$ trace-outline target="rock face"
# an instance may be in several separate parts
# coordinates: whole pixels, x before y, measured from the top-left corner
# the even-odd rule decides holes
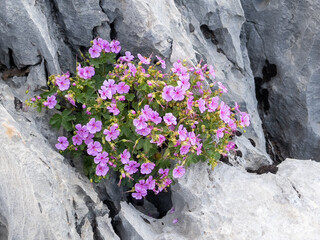
[[[1,166],[0,171],[0,239],[22,239],[119,239],[113,230],[109,216],[109,210],[100,200],[88,180],[78,174],[61,155],[51,148],[47,141],[38,130],[40,126],[35,124],[36,115],[34,112],[24,113],[20,110],[16,110],[14,103],[14,96],[8,86],[0,82],[0,144],[1,148],[0,159]]]
[[[265,149],[265,139],[257,107],[255,86],[261,109],[266,109],[262,116],[267,130],[272,137],[277,138],[286,157],[292,155],[302,158],[319,158],[319,110],[317,102],[319,89],[317,82],[320,76],[318,64],[319,54],[319,4],[309,1],[290,2],[284,6],[280,1],[261,0],[243,1],[245,13],[239,0],[222,1],[216,0],[187,1],[183,0],[129,0],[123,1],[91,0],[19,0],[15,1],[3,0],[0,4],[0,131],[0,239],[147,239],[303,239],[310,240],[317,239],[320,234],[320,210],[317,202],[320,197],[319,163],[289,159],[279,165],[279,173],[260,175],[247,173],[245,169],[256,170],[260,167],[272,163]],[[188,58],[193,65],[201,61],[215,65],[217,79],[228,87],[230,96],[225,99],[239,102],[242,111],[250,112],[252,124],[248,132],[236,139],[238,154],[229,159],[233,167],[221,163],[213,172],[204,164],[194,165],[172,190],[172,194],[163,199],[162,205],[173,206],[175,210],[158,220],[149,216],[160,216],[156,206],[149,202],[137,209],[123,201],[126,195],[118,189],[116,178],[93,188],[86,178],[76,171],[53,147],[60,132],[53,132],[48,125],[48,113],[39,114],[23,107],[21,102],[45,87],[48,75],[75,69],[76,55],[87,50],[90,40],[97,37],[120,40],[123,50],[146,55],[152,53],[166,58],[169,64],[179,59]],[[30,95],[25,95],[26,88],[30,90]]]
[[[204,164],[195,166],[188,171],[187,175],[174,186],[173,205],[175,211],[160,219],[153,219],[136,211],[136,209],[126,203],[121,204],[122,209],[119,215],[124,225],[131,235],[125,236],[121,239],[199,239],[239,240],[254,239],[269,239],[316,240],[320,234],[320,208],[318,202],[320,195],[320,178],[318,173],[320,169],[320,163],[312,161],[305,161],[288,159],[279,165],[279,169],[276,175],[270,173],[262,175],[250,174],[224,164],[219,165],[213,172]],[[179,219],[178,223],[174,224],[173,219]]]
[[[319,13],[320,9],[319,2],[305,0],[303,1],[291,1],[287,3],[280,1],[242,1],[246,17],[247,46],[250,57],[253,74],[256,78],[256,82],[260,89],[262,108],[261,114],[267,131],[277,142],[284,156],[306,159],[312,158],[320,161],[320,130],[319,119],[320,115],[319,94],[320,86],[319,82],[320,76],[319,64],[320,54],[320,29],[319,25],[320,19]]]

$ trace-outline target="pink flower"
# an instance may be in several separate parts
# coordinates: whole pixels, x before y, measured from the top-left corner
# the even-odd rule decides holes
[[[169,173],[169,169],[168,168],[164,169],[160,168],[158,171],[159,174],[162,175],[160,179],[162,179],[166,177],[166,175],[167,177]]]
[[[112,99],[112,92],[110,88],[106,88],[105,86],[101,86],[101,90],[99,89],[98,91],[102,99],[106,100],[108,97],[108,99]]]
[[[227,148],[225,148],[227,152],[228,150],[228,152],[233,149],[235,148],[235,143],[233,142],[229,142],[226,147]]]
[[[109,80],[105,80],[103,83],[103,84],[106,88],[111,90],[112,95],[115,94],[116,94],[117,90],[117,84],[114,83],[116,82],[112,79],[107,79]]]
[[[56,77],[56,84],[59,88],[59,90],[63,91],[68,90],[70,86],[70,82],[69,78],[66,78],[66,76],[59,76],[61,77]]]
[[[88,79],[92,78],[95,74],[95,72],[94,68],[90,66],[91,67],[85,67],[84,70],[84,77],[85,75],[84,79]]]
[[[173,171],[173,177],[176,178],[180,178],[185,174],[185,170],[183,166],[177,166]]]
[[[146,180],[146,185],[147,185],[149,190],[154,190],[155,188],[156,183],[152,176],[148,176],[150,177]]]
[[[156,55],[156,57],[160,63],[162,68],[165,69],[166,67],[166,65],[165,60],[161,59],[160,57]]]
[[[241,121],[240,125],[243,127],[251,125],[250,124],[250,115],[244,112],[241,112],[240,121]]]
[[[137,70],[134,64],[130,63],[128,63],[128,65],[129,69],[133,76],[135,76],[135,75],[137,71]]]
[[[152,111],[149,116],[149,120],[153,122],[157,125],[162,122],[162,118],[160,117],[158,112],[154,111]]]
[[[194,97],[192,96],[190,96],[187,101],[187,108],[188,110],[192,110],[193,100]]]
[[[214,69],[212,65],[209,65],[209,72],[213,78],[214,80],[216,78],[216,74]]]
[[[202,113],[207,109],[205,105],[206,105],[206,101],[204,99],[200,98],[201,99],[197,100],[200,112]]]
[[[133,124],[136,128],[138,130],[146,128],[149,125],[146,122],[146,117],[143,115],[141,115],[137,118],[139,119],[134,119],[133,122]]]
[[[94,135],[90,133],[89,132],[87,136],[84,140],[86,145],[87,145],[93,142]]]
[[[92,156],[97,156],[98,154],[98,153],[102,151],[102,147],[100,143],[101,142],[96,141],[94,142],[89,143],[87,149],[87,153]]]
[[[77,145],[81,145],[83,140],[81,136],[77,134],[76,135],[72,137],[73,144],[76,146]]]
[[[222,92],[227,93],[228,91],[226,87],[220,82],[218,82],[219,88],[220,90],[221,88]]]
[[[67,94],[66,96],[65,94],[65,98],[74,106],[76,106],[75,101],[71,96],[71,94]]]
[[[105,51],[107,53],[109,53],[111,51],[109,42],[106,40],[102,40],[100,44],[101,45],[101,49]]]
[[[47,99],[48,100],[43,103],[44,105],[45,106],[49,108],[49,109],[53,109],[56,105],[57,104],[56,97],[55,95],[51,95],[53,96],[48,96]]]
[[[110,111],[109,112],[114,114],[115,116],[119,114],[120,112],[120,110],[118,109],[116,104],[111,104],[111,106],[106,108]]]
[[[178,101],[182,101],[184,99],[185,91],[181,86],[178,86],[173,89],[175,90],[172,90],[170,96],[171,96],[173,100]]]
[[[117,87],[117,91],[119,94],[128,93],[130,88],[129,86],[124,83],[126,82],[122,82],[118,83]]]
[[[220,116],[221,120],[222,120],[226,123],[228,123],[230,119],[230,113],[231,115],[230,108],[230,107],[222,101],[220,105]]]
[[[182,155],[186,155],[188,153],[191,146],[188,142],[186,145],[181,146],[180,150],[180,154]]]
[[[199,143],[196,149],[198,157],[202,152],[202,149],[201,151],[202,147],[202,145],[203,144]]]
[[[137,55],[139,59],[141,62],[142,63],[148,65],[150,64],[150,58],[147,58],[143,56],[140,54]]]
[[[208,105],[208,112],[213,112],[218,108],[219,104],[219,97],[217,96],[212,98],[210,103]]]
[[[96,170],[96,175],[99,176],[104,176],[108,173],[109,169],[108,165],[104,165],[101,164],[97,165]]]
[[[235,104],[234,109],[238,112],[240,112],[238,103],[236,101]]]
[[[177,124],[176,119],[176,117],[171,113],[166,113],[164,117],[163,118],[163,119],[168,126],[172,125],[176,125]]]
[[[153,141],[153,139],[151,139],[150,143],[155,143],[158,145],[156,146],[161,146],[162,144],[165,140],[166,139],[165,136],[164,136],[160,134],[158,136],[158,140],[157,141]]]
[[[120,57],[120,60],[129,62],[133,60],[134,58],[134,56],[130,53],[132,52],[126,51],[125,54],[125,56]]]
[[[94,162],[97,164],[98,164],[103,165],[101,166],[106,165],[109,159],[108,157],[108,153],[104,151],[102,153],[98,153],[98,155],[94,158]]]
[[[137,172],[138,171],[138,167],[141,165],[135,161],[129,161],[129,163],[128,164],[124,166],[124,170],[127,172],[131,175]]]
[[[228,123],[229,127],[234,131],[238,130],[237,129],[237,126],[234,120],[230,119]]]
[[[89,133],[86,127],[87,126],[82,126],[81,124],[77,124],[76,126],[75,124],[75,128],[79,131],[76,131],[77,135],[79,135],[82,139],[86,139],[86,137],[87,137]]]
[[[120,42],[116,40],[112,40],[110,44],[111,51],[114,53],[118,54],[121,50]]]
[[[189,132],[188,134],[189,140],[192,146],[193,144],[193,146],[196,145],[197,141],[197,138],[194,132]]]
[[[180,81],[178,81],[178,86],[182,86],[180,87],[185,91],[189,89],[191,85],[188,79],[183,79]]]
[[[87,124],[86,126],[88,131],[93,134],[97,133],[97,132],[101,131],[102,123],[101,121],[96,121],[95,118],[92,118]]]
[[[224,134],[224,132],[222,132],[226,129],[224,128],[219,128],[216,132],[216,136],[218,140],[221,138],[223,138]]]
[[[187,132],[188,133],[186,129],[183,125],[179,125],[178,132],[179,136],[179,140],[183,141],[186,140],[187,136]]]
[[[100,57],[100,52],[102,51],[101,47],[97,45],[93,45],[89,50],[89,51],[91,58],[96,58]]]
[[[148,184],[146,184],[144,180],[140,180],[138,184],[137,182],[134,187],[136,192],[134,193],[132,193],[132,197],[136,199],[141,199],[147,195]]]
[[[117,139],[120,134],[120,131],[118,129],[118,124],[113,124],[110,128],[110,130],[105,129],[103,133],[103,134],[107,136],[105,137],[106,141],[111,142],[109,141],[113,140]]]
[[[155,166],[155,164],[150,162],[148,163],[143,163],[141,166],[141,171],[140,169],[141,174],[150,174],[154,168]]]
[[[147,127],[146,128],[140,129],[136,129],[136,132],[140,135],[144,136],[148,136],[151,132],[151,128]]]
[[[62,136],[58,137],[58,142],[55,146],[58,150],[62,150],[62,151],[66,150],[69,145],[69,143],[66,137]]]
[[[125,101],[126,100],[125,96],[119,96],[118,100],[121,101]]]
[[[120,154],[121,162],[124,164],[128,164],[129,162],[129,160],[131,156],[130,152],[126,149],[123,151],[124,152]]]
[[[174,87],[172,86],[166,86],[163,88],[162,97],[165,101],[170,102],[172,100],[171,93],[174,89]]]

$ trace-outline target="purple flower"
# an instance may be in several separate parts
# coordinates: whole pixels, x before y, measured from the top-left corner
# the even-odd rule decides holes
[[[76,131],[77,135],[79,135],[82,139],[86,139],[89,134],[89,133],[86,126],[82,126],[81,124],[78,124],[74,127],[79,131]]]
[[[144,115],[141,115],[137,118],[139,119],[134,119],[133,122],[133,124],[136,128],[138,130],[146,128],[149,125],[146,122],[147,119],[146,119]]]
[[[216,132],[216,136],[218,140],[221,138],[223,138],[224,134],[224,132],[222,132],[226,129],[224,128],[219,128]]]
[[[154,111],[152,111],[149,115],[149,120],[153,122],[157,125],[162,122],[162,118],[160,117],[158,112]]]
[[[141,166],[141,171],[140,169],[141,174],[150,174],[154,168],[155,166],[155,164],[150,162],[148,163],[143,163]]]
[[[137,70],[134,64],[130,63],[128,63],[128,65],[129,69],[133,76],[135,76],[135,75],[137,71]]]
[[[103,84],[106,88],[111,90],[112,95],[115,94],[116,94],[117,90],[117,84],[115,84],[115,80],[111,79],[107,79],[109,80],[105,80],[103,83]]]
[[[108,97],[108,99],[112,99],[112,92],[110,88],[106,88],[105,86],[101,86],[101,90],[100,88],[98,91],[102,99],[106,100]]]
[[[138,171],[138,167],[141,165],[135,161],[129,161],[129,163],[128,164],[124,166],[124,170],[127,172],[131,175],[137,172]]]
[[[129,162],[129,160],[131,156],[130,152],[126,149],[120,154],[121,163],[122,162],[124,164],[128,164]]]
[[[184,99],[185,91],[181,86],[178,86],[173,89],[175,90],[172,90],[170,96],[171,96],[173,100],[178,101],[182,101]]]
[[[96,171],[96,175],[99,176],[104,176],[108,173],[109,169],[108,165],[103,165],[99,164],[98,166],[97,164]]]
[[[66,96],[65,94],[65,98],[74,106],[76,106],[75,101],[72,97],[71,94],[67,94]]]
[[[221,89],[223,93],[227,93],[228,91],[226,87],[220,82],[218,82],[219,88],[220,89]]]
[[[109,141],[113,140],[117,139],[120,134],[120,131],[118,129],[118,124],[113,124],[110,128],[110,130],[105,129],[103,133],[103,134],[107,136],[105,137],[106,141],[111,142]]]
[[[117,92],[120,94],[128,93],[130,89],[130,88],[129,86],[124,83],[126,82],[120,82],[119,84],[118,82],[117,88]]]
[[[88,131],[93,134],[97,133],[97,132],[101,131],[102,123],[101,121],[96,121],[95,118],[92,118],[87,124],[86,126]]]
[[[151,139],[150,143],[155,143],[158,145],[156,146],[161,146],[162,144],[165,140],[166,139],[165,136],[164,136],[160,134],[158,136],[158,140],[154,141],[155,140]]]
[[[108,157],[108,153],[104,151],[102,153],[98,153],[98,155],[94,158],[94,162],[97,164],[104,165],[106,165],[109,159]]]
[[[193,100],[194,97],[192,96],[190,96],[187,101],[187,108],[188,110],[192,110]]]
[[[49,108],[49,109],[53,109],[57,103],[55,95],[51,95],[53,96],[48,97],[50,96],[47,97],[47,101],[46,101],[43,103],[44,105],[45,106]]]
[[[201,99],[197,100],[199,109],[202,114],[206,109],[206,105],[205,107],[206,104],[206,101],[204,99],[200,98]]]
[[[131,62],[129,61],[131,61],[135,58],[134,57],[131,53],[132,52],[126,51],[125,54],[126,55],[119,58],[123,61]]]
[[[185,174],[185,170],[183,166],[177,166],[173,171],[173,177],[176,178],[180,178]]]
[[[150,58],[147,58],[141,55],[142,54],[137,54],[138,57],[140,61],[144,64],[149,65],[150,63]]]
[[[156,54],[156,57],[160,63],[162,68],[165,69],[166,67],[166,65],[165,60],[164,60],[158,56]]]
[[[140,135],[144,136],[148,136],[151,132],[151,128],[147,127],[146,128],[140,129],[136,129],[136,132]]]
[[[230,113],[231,115],[230,108],[230,107],[222,101],[220,105],[220,116],[221,120],[222,120],[226,123],[228,123],[230,119]]]
[[[118,54],[121,50],[120,42],[116,40],[112,40],[110,44],[111,51],[114,53]]]
[[[100,45],[102,49],[103,50],[107,53],[109,53],[111,51],[109,42],[106,40],[102,40],[100,44]]]
[[[196,145],[197,141],[197,138],[194,132],[189,132],[188,134],[189,140],[191,144],[192,145]]]
[[[87,149],[87,153],[92,156],[97,156],[99,152],[103,151],[102,150],[102,147],[100,143],[101,142],[95,141],[90,143],[89,142]]]
[[[233,142],[229,142],[225,148],[227,152],[228,151],[229,152],[231,150],[235,148],[235,143]]]
[[[94,135],[90,133],[88,133],[88,135],[84,140],[86,145],[88,145],[88,144],[93,142]]]
[[[156,183],[152,176],[148,176],[150,177],[146,180],[146,184],[148,185],[148,189],[150,190],[154,190],[155,188]]]
[[[100,46],[96,45],[93,45],[89,50],[89,51],[91,58],[96,58],[100,57],[100,54],[102,50]]]
[[[76,146],[77,145],[81,145],[83,140],[81,136],[77,134],[76,135],[72,137],[73,144]]]
[[[84,74],[85,78],[83,79],[88,79],[92,78],[95,74],[95,72],[94,67],[90,67],[92,66],[88,67],[85,67],[84,70]]]
[[[148,184],[145,183],[145,180],[140,180],[138,184],[137,182],[135,185],[135,189],[136,193],[133,193],[132,196],[137,199],[141,199],[147,195]]]
[[[66,137],[62,136],[58,137],[58,142],[55,146],[58,150],[62,150],[62,151],[66,150],[69,145],[69,143]]]
[[[69,78],[67,78],[64,76],[59,76],[61,77],[56,77],[56,84],[59,88],[59,90],[63,91],[68,90],[70,86],[70,82]]]
[[[109,112],[114,114],[115,116],[119,114],[120,112],[120,110],[118,109],[116,104],[111,104],[111,106],[106,108],[110,111]]]
[[[166,177],[166,175],[167,177],[169,173],[169,169],[168,168],[164,169],[160,168],[158,171],[159,174],[162,175],[160,179],[162,179]]]
[[[251,125],[250,124],[250,115],[244,112],[241,112],[240,121],[241,121],[240,125],[243,127]]]
[[[166,86],[163,88],[162,97],[165,101],[170,102],[172,99],[171,94],[173,90],[174,92],[174,87],[172,86]]]
[[[176,125],[177,124],[176,119],[176,117],[171,113],[166,113],[164,117],[163,118],[163,119],[168,126],[172,125]]]
[[[182,145],[180,149],[180,154],[182,155],[186,155],[188,153],[191,146],[188,142],[186,145]]]
[[[187,132],[188,133],[186,129],[183,125],[179,125],[178,132],[179,136],[179,140],[183,141],[186,140],[187,136]]]
[[[215,71],[212,65],[209,65],[209,72],[213,78],[214,80],[216,77]]]
[[[218,108],[219,104],[219,98],[217,95],[215,98],[214,96],[211,100],[211,103],[208,104],[208,112],[213,112]]]
[[[172,223],[175,224],[176,224],[180,221],[179,220],[177,217],[176,219],[174,219]]]
[[[203,144],[199,143],[196,149],[198,157],[202,152],[202,149],[201,151],[202,147],[202,145]]]

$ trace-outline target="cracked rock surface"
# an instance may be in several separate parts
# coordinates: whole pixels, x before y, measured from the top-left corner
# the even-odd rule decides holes
[[[284,5],[280,1],[260,0],[241,1],[201,0],[197,1],[177,0],[128,0],[118,1],[96,0],[1,0],[0,5],[0,220],[0,240],[57,239],[142,239],[146,240],[197,239],[224,239],[229,240],[268,239],[318,240],[320,235],[320,181],[319,177],[320,163],[287,159],[279,165],[277,173],[257,175],[246,171],[257,172],[263,166],[273,164],[266,151],[266,142],[257,106],[263,119],[266,131],[280,143],[283,156],[295,155],[302,159],[319,159],[318,117],[319,61],[319,4],[315,1],[293,1]],[[75,168],[54,149],[56,138],[64,133],[52,131],[48,124],[51,112],[38,113],[34,110],[24,108],[22,102],[46,87],[47,77],[52,74],[74,70],[77,57],[88,49],[90,40],[98,36],[109,40],[118,39],[121,43],[123,51],[164,56],[169,65],[179,59],[189,58],[191,65],[201,61],[215,66],[217,80],[228,86],[229,92],[224,101],[238,101],[242,111],[248,111],[251,116],[252,124],[246,133],[236,138],[237,154],[228,160],[233,166],[220,163],[213,172],[205,163],[192,166],[161,203],[147,200],[143,206],[128,204],[125,191],[117,187],[118,180],[113,175],[109,180],[93,186],[81,172],[81,162],[75,164]],[[268,113],[261,112],[261,104],[264,109],[268,108]],[[256,101],[256,96],[263,99],[263,103]],[[257,92],[257,82],[261,88]],[[29,88],[29,95],[24,94]]]

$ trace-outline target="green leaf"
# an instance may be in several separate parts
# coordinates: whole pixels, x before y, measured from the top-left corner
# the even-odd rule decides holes
[[[130,102],[134,99],[135,95],[131,93],[126,95],[126,99]]]
[[[150,143],[150,141],[146,139],[144,143],[143,148],[146,153],[149,153],[154,144]]]
[[[55,128],[59,129],[61,125],[62,121],[62,115],[58,114],[54,114],[52,118],[50,120],[50,125],[54,128]]]

